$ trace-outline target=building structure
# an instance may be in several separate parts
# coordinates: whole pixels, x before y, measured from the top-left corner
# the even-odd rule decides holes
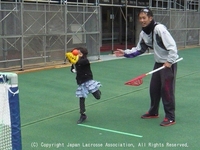
[[[91,56],[97,56],[97,59],[100,59],[100,51],[102,47],[110,45],[108,50],[112,51],[115,49],[115,45],[124,47],[124,49],[137,43],[139,32],[142,30],[139,24],[137,15],[141,8],[149,7],[153,10],[155,20],[165,24],[176,41],[179,47],[183,47],[200,44],[200,0],[0,0],[0,26],[2,30],[0,32],[0,43],[1,47],[0,52],[0,70],[14,68],[19,70],[23,70],[30,67],[52,65],[58,62],[65,62],[64,53],[77,46],[83,46],[87,47]]]

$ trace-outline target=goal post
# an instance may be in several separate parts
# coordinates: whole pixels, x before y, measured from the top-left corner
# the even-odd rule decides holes
[[[21,133],[20,113],[19,98],[18,79],[18,75],[15,73],[10,73],[0,72],[0,150],[22,150]]]

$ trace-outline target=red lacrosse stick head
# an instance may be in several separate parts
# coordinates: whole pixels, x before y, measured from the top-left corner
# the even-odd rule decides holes
[[[136,86],[138,86],[142,84],[143,82],[143,80],[142,80],[146,75],[147,74],[143,74],[141,75],[126,82],[125,81],[125,85]]]

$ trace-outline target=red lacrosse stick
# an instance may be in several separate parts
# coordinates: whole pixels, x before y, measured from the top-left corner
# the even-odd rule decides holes
[[[161,67],[156,69],[152,71],[145,74],[143,74],[126,82],[125,81],[125,85],[136,86],[138,86],[142,84],[143,82],[143,80],[142,79],[148,75],[152,74],[160,70],[165,68],[165,66],[163,66]],[[177,62],[182,60],[184,58],[179,58],[181,59],[177,59],[174,63],[178,63]]]

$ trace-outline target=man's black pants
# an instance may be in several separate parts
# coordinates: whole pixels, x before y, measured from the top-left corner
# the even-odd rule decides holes
[[[151,100],[149,114],[158,114],[159,112],[159,103],[161,98],[162,100],[165,113],[165,118],[176,121],[175,120],[175,85],[177,68],[177,64],[174,64],[170,67],[172,68],[165,68],[159,71],[152,74],[152,76],[150,84],[150,96]],[[164,65],[161,63],[155,63],[154,68],[155,69],[156,69],[160,67]]]

